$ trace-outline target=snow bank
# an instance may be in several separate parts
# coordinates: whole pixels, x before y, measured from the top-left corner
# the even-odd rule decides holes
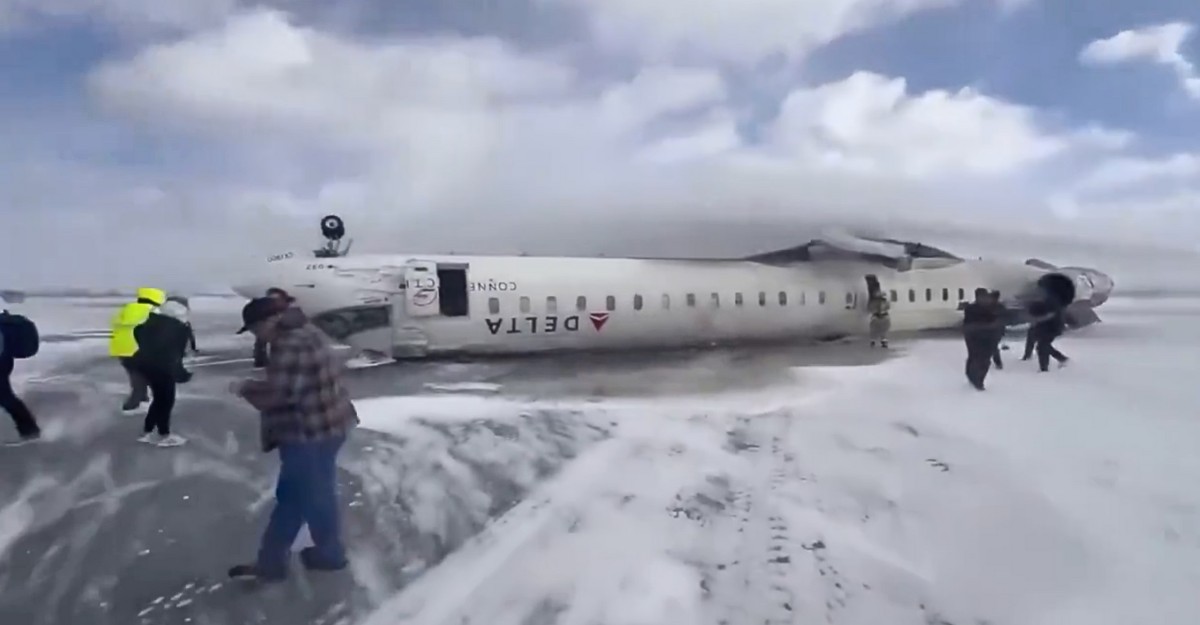
[[[526,435],[520,422],[534,411],[570,414],[607,432],[483,531],[381,606],[363,625],[481,622],[497,625],[547,621],[615,624],[818,621],[868,625],[943,622],[1002,625],[1191,624],[1200,621],[1193,590],[1200,577],[1200,461],[1193,449],[1200,436],[1200,403],[1193,392],[1200,332],[1173,310],[1115,306],[1104,323],[1061,340],[1072,365],[1043,374],[1008,350],[1008,368],[991,374],[988,393],[974,392],[963,379],[963,346],[956,340],[929,340],[901,346],[908,356],[873,367],[796,370],[797,384],[761,392],[675,399],[528,402],[495,397],[443,396],[361,401],[365,426],[398,433],[417,424],[511,423],[514,441]],[[499,449],[490,441],[471,452],[486,457]]]

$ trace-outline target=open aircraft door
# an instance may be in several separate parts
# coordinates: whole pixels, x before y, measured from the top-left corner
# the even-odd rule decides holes
[[[440,314],[439,300],[439,291],[440,287],[436,262],[426,261],[411,261],[406,264],[404,274],[404,285],[405,311],[409,317],[423,317],[436,316]]]

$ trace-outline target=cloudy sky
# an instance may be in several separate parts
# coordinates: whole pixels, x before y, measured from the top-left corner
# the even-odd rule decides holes
[[[654,242],[656,233],[693,222],[732,228],[739,222],[769,224],[776,236],[805,221],[946,228],[991,228],[1195,249],[1200,238],[1200,31],[1200,5],[1188,0],[272,0],[0,0],[0,285],[128,283],[141,280],[218,284],[234,261],[316,241],[315,218],[332,211],[346,216],[361,249],[596,251],[609,239]]]

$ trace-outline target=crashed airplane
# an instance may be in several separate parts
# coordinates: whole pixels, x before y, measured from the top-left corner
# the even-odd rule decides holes
[[[244,297],[259,297],[271,286],[284,288],[331,338],[360,350],[399,359],[454,355],[521,354],[567,350],[608,350],[670,348],[757,341],[822,340],[865,334],[868,326],[867,300],[870,289],[877,288],[890,299],[893,333],[953,328],[961,323],[960,305],[979,287],[1000,291],[1018,324],[1027,305],[1049,281],[1066,298],[1068,325],[1078,328],[1099,321],[1094,309],[1106,301],[1114,287],[1111,277],[1094,269],[1056,266],[1036,260],[1020,263],[965,259],[927,245],[904,241],[833,235],[792,248],[739,258],[703,259],[534,257],[405,254],[349,256],[343,220],[330,214],[321,221],[326,246],[311,253],[287,252],[268,256],[257,277],[233,288]]]

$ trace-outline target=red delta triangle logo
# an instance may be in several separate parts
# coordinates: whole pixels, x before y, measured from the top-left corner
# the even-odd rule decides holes
[[[610,314],[606,312],[601,313],[589,313],[589,318],[596,331],[600,331],[607,322],[609,320]]]

